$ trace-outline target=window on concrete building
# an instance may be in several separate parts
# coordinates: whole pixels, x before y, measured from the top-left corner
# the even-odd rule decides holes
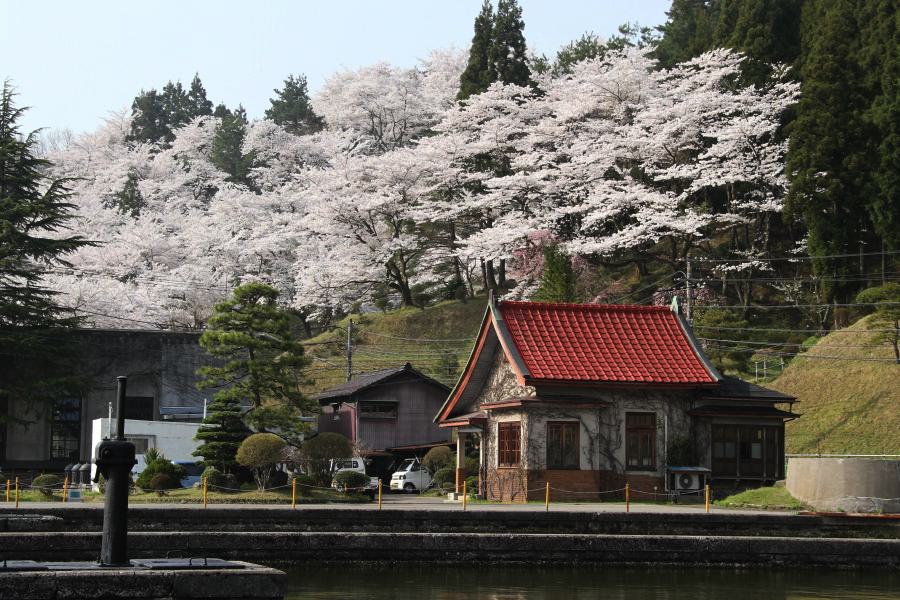
[[[626,468],[630,470],[655,470],[656,433],[656,413],[626,413]]]
[[[66,398],[54,402],[52,409],[50,444],[50,459],[65,459],[71,462],[78,462],[80,458],[81,424],[81,400],[77,398]]]
[[[521,450],[521,424],[518,422],[505,422],[498,424],[498,464],[505,467],[514,466],[518,466],[520,462]]]
[[[580,465],[579,457],[580,447],[580,439],[579,434],[580,426],[579,422],[547,422],[546,436],[547,452],[546,461],[548,469],[577,469]]]

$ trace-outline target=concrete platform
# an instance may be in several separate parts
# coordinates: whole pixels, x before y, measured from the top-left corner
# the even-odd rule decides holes
[[[212,600],[283,600],[288,576],[283,571],[234,560],[242,568],[208,570],[200,569],[156,570],[136,568],[111,568],[83,570],[45,570],[5,572],[0,568],[0,598],[14,598],[18,600],[51,600],[64,598],[68,600],[92,600],[129,598],[150,600],[203,599]]]

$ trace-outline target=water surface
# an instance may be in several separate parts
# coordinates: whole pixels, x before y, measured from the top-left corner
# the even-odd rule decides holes
[[[762,569],[740,570],[713,568],[591,566],[587,567],[545,567],[399,564],[387,565],[344,564],[338,565],[297,567],[289,570],[289,585],[286,600],[386,600],[390,599],[435,600],[485,599],[495,600],[753,600],[900,600],[900,574],[890,571],[852,571],[797,569]]]

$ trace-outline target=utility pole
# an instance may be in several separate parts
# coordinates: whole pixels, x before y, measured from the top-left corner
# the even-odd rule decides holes
[[[686,318],[689,324],[691,323],[692,313],[691,284],[691,279],[692,273],[691,266],[691,262],[689,254],[686,254]]]
[[[352,378],[352,341],[353,323],[352,319],[348,322],[347,335],[346,351],[347,355],[347,381],[349,382]]]

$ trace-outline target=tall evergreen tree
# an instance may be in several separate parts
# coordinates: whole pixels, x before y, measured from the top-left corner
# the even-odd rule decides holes
[[[574,302],[576,298],[575,285],[575,276],[571,264],[570,258],[555,245],[547,245],[543,249],[544,264],[538,291],[533,295],[532,300],[547,302]]]
[[[213,104],[207,97],[206,91],[199,77],[199,74],[195,73],[195,75],[191,82],[190,88],[187,95],[190,116],[193,118],[200,116],[207,116],[212,115]]]
[[[26,109],[14,106],[15,93],[7,81],[0,92],[0,423],[7,417],[3,409],[9,399],[37,401],[59,396],[77,382],[71,375],[78,371],[69,367],[74,358],[64,332],[80,322],[56,302],[54,292],[42,286],[42,278],[52,266],[69,266],[64,257],[81,247],[94,244],[79,235],[65,235],[74,217],[65,180],[50,180],[45,174],[51,163],[35,155],[38,141],[35,132],[22,136],[17,123]]]
[[[472,95],[481,93],[487,89],[492,81],[490,71],[490,52],[493,38],[494,20],[493,8],[490,0],[484,0],[481,10],[474,23],[474,32],[467,65],[460,79],[460,88],[457,98],[462,100]]]
[[[201,443],[192,455],[202,457],[204,467],[213,467],[222,472],[235,473],[238,467],[235,457],[241,442],[250,435],[250,431],[243,422],[243,410],[239,401],[235,397],[217,397],[207,406],[207,414],[196,434],[195,439]]]
[[[790,127],[791,137],[787,171],[791,179],[788,207],[791,213],[802,215],[809,233],[809,251],[815,257],[857,252],[872,242],[872,227],[865,205],[871,174],[870,140],[876,136],[861,117],[867,103],[856,59],[859,51],[859,37],[853,0],[835,0],[818,26],[802,71],[803,89],[795,120]],[[844,259],[821,259],[815,263],[819,273],[833,277],[850,273],[858,274],[859,265]],[[849,300],[847,283],[833,282],[828,285],[829,297]]]
[[[524,34],[524,25],[521,8],[516,0],[498,0],[498,6],[495,18],[489,55],[489,77],[491,82],[498,81],[505,83],[526,86],[530,84],[530,70],[528,66],[527,49]]]
[[[145,142],[162,142],[167,143],[174,139],[168,120],[168,116],[164,99],[154,88],[146,92],[142,90],[132,103],[132,119],[129,133],[127,137],[128,141]]]
[[[696,56],[710,49],[717,23],[719,7],[719,0],[673,0],[667,15],[667,22],[659,27],[662,37],[654,53],[661,66],[667,68]]]
[[[297,135],[303,135],[320,131],[324,126],[324,120],[313,111],[308,93],[307,79],[304,75],[296,76],[291,75],[284,81],[284,89],[275,89],[276,97],[270,99],[271,107],[265,111],[265,117],[284,127],[288,131]]]
[[[225,110],[211,144],[209,157],[212,164],[229,175],[228,181],[249,185],[249,174],[253,164],[253,156],[244,154],[242,149],[248,123],[245,110],[240,105],[236,111]]]

